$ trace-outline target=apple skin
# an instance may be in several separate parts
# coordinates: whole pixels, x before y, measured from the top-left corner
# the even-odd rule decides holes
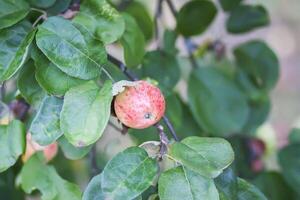
[[[165,101],[164,97],[159,88],[158,88],[151,84],[146,81],[136,81],[136,86],[127,86],[124,91],[117,95],[114,102],[114,107],[115,113],[117,117],[125,126],[136,129],[143,129],[151,126],[157,123],[161,119],[164,114],[165,110]]]
[[[57,142],[55,142],[46,146],[41,146],[33,140],[30,133],[27,133],[26,138],[26,150],[22,157],[22,161],[25,163],[32,155],[39,151],[42,151],[46,160],[46,162],[48,162],[53,159],[56,155],[58,151],[58,146]]]

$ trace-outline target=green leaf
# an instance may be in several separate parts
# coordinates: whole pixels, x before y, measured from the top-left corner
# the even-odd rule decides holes
[[[227,136],[240,131],[246,122],[249,111],[246,98],[237,87],[236,84],[223,74],[218,69],[211,67],[204,67],[194,70],[191,74],[188,84],[188,89],[189,105],[194,116],[199,125],[206,131],[219,136]]]
[[[280,173],[276,172],[264,172],[259,175],[259,176],[255,178],[254,183],[266,196],[268,199],[273,200],[277,200],[294,199],[293,196],[294,192],[291,189],[287,184]]]
[[[190,36],[197,35],[202,33],[207,29],[214,19],[217,13],[217,10],[213,2],[212,2],[208,0],[193,0],[188,2],[187,2],[180,10],[177,17],[177,29],[182,35],[186,36]]]
[[[62,71],[55,65],[48,60],[47,57],[42,54],[36,47],[34,51],[33,49],[34,54],[33,59],[35,60],[35,64],[36,68],[35,75],[37,81],[40,86],[48,93],[53,95],[57,95],[61,96],[65,94],[70,88],[81,84],[85,82],[84,80],[72,77],[68,75]]]
[[[39,190],[42,194],[42,200],[67,200],[65,199],[80,200],[81,198],[81,192],[78,186],[63,179],[58,175],[54,167],[46,165],[44,162],[39,159],[38,155],[34,155],[26,162],[21,171],[20,176],[20,183],[23,190],[27,193],[32,193],[35,189]]]
[[[44,8],[48,8],[52,6],[53,6],[56,1],[57,0],[28,0],[28,2],[29,2],[31,6],[35,7]]]
[[[60,137],[58,141],[59,145],[61,148],[65,157],[71,160],[77,160],[82,158],[89,152],[92,147],[92,145],[85,147],[75,147],[70,143],[68,141],[63,135],[62,137]]]
[[[291,144],[280,150],[278,154],[278,158],[280,166],[282,170],[282,174],[285,180],[289,185],[292,188],[300,195],[299,189],[300,181],[300,170],[299,172],[300,164],[300,156],[299,158],[300,152],[300,148],[299,144]]]
[[[151,51],[153,52],[149,52],[145,55],[141,69],[142,75],[144,78],[148,77],[155,80],[159,82],[158,86],[162,89],[165,94],[169,94],[175,86],[179,80],[180,76],[180,71],[178,63],[175,56],[167,54],[161,51]]]
[[[219,199],[219,195],[214,183],[213,179],[204,177],[184,167],[180,166],[179,167],[173,168],[167,171],[163,172],[160,176],[158,184],[158,188],[159,196],[160,200],[215,200]]]
[[[28,3],[24,0],[19,0],[17,1],[13,0],[1,0],[0,3],[0,29],[2,29],[11,26],[15,24],[24,18],[28,13],[30,8],[29,7]]]
[[[129,15],[124,13],[122,16],[123,16],[125,23],[126,26],[125,31],[120,41],[124,49],[124,58],[125,62],[128,67],[134,67],[140,64],[145,54],[145,40],[143,34],[139,28],[139,27],[134,18]]]
[[[244,180],[245,179],[238,178],[238,196],[237,200],[267,200],[267,199],[264,194],[253,185]]]
[[[230,16],[227,21],[226,26],[227,30],[231,33],[236,33],[234,34],[240,33],[244,33],[269,24],[270,20],[268,14],[266,10],[263,6],[257,5],[241,5],[237,7],[231,12]]]
[[[243,0],[219,0],[222,7],[224,11],[231,11],[239,5],[242,1]]]
[[[91,50],[88,44],[91,41],[86,41],[84,36],[71,22],[60,17],[50,17],[40,26],[36,36],[36,41],[37,45],[41,50],[48,58],[48,59],[64,72],[69,75],[78,78],[88,80],[97,77],[100,73],[102,65],[101,60],[103,61],[103,54],[101,46],[99,48],[99,52],[95,53],[94,49]]]
[[[97,141],[101,136],[108,122],[110,116],[111,104],[113,96],[112,95],[112,83],[108,80],[101,89],[92,81],[83,84],[72,88],[66,93],[64,100],[63,108],[61,114],[61,128],[65,136],[71,144],[78,147],[87,146]]]
[[[192,136],[186,138],[180,142],[176,142],[170,146],[169,155],[178,162],[192,170],[199,173],[203,176],[211,178],[217,177],[226,168],[233,162],[234,158],[234,153],[232,148],[229,142],[224,139],[220,138],[212,138]]]
[[[266,120],[269,115],[269,114],[271,107],[270,99],[268,97],[266,100],[259,102],[251,102],[249,106],[249,114],[248,119],[243,129],[246,133],[249,133],[254,134],[259,126],[263,124]]]
[[[113,43],[121,37],[125,30],[125,24],[124,20],[120,14],[105,0],[86,0],[80,7],[80,11],[74,19],[75,22],[81,24],[86,27],[86,29],[90,31],[96,38],[100,40],[106,44]]]
[[[144,149],[137,147],[131,147],[116,155],[105,167],[102,173],[101,183],[102,185],[102,191],[105,195],[105,199],[124,200],[130,200],[135,198],[149,187],[152,183],[158,171],[158,165],[155,159],[148,157],[147,153]]]
[[[34,63],[30,59],[24,66],[21,70],[18,78],[17,85],[19,90],[21,94],[29,104],[30,104],[34,107],[38,107],[38,106],[46,95],[45,93],[39,85],[36,80],[34,75],[35,71]]]
[[[167,96],[165,100],[166,100],[166,104],[167,106],[166,111],[166,115],[172,123],[176,129],[182,125],[183,118],[183,114],[182,106],[180,100],[178,96],[174,94],[170,94],[172,95]]]
[[[231,168],[227,168],[222,174],[215,179],[215,183],[221,197],[220,199],[223,200],[236,200],[237,198],[237,191],[238,189],[237,178],[232,169]]]
[[[300,143],[300,128],[293,128],[289,134],[289,142],[292,144]]]
[[[164,33],[163,40],[163,51],[171,55],[176,55],[178,51],[176,47],[176,43],[177,37],[178,36],[176,32],[170,30],[166,30]]]
[[[137,1],[133,1],[125,8],[125,12],[129,13],[130,15],[134,17],[137,23],[144,35],[146,40],[150,40],[152,38],[153,34],[153,27],[154,27],[152,19],[147,8],[141,3]]]
[[[63,99],[58,98],[53,96],[46,96],[43,100],[37,113],[31,124],[30,128],[30,132],[34,141],[43,146],[49,145],[55,141],[63,134],[61,130],[60,129],[60,120],[59,118],[63,103]]]
[[[25,138],[25,128],[23,124],[19,121],[15,120],[6,125],[0,125],[0,161],[1,159],[0,166],[0,172],[4,171],[15,164],[19,156],[24,152],[25,148],[26,139]]]
[[[102,175],[100,174],[92,178],[84,192],[82,200],[103,200],[105,199],[105,195],[103,193],[101,189],[101,183]]]
[[[12,77],[22,66],[25,62],[29,49],[29,47],[35,35],[36,30],[34,29],[32,30],[31,24],[27,21],[23,21],[11,27],[6,29],[0,30],[0,60],[1,60],[0,67],[0,82],[8,79]]]
[[[53,16],[56,15],[60,14],[61,12],[65,11],[69,8],[70,4],[73,1],[71,0],[56,0],[54,4],[54,5],[51,6],[51,7],[46,10],[48,14]]]
[[[273,88],[276,84],[278,80],[279,76],[279,62],[275,54],[263,41],[254,40],[242,44],[235,48],[234,53],[236,59],[239,67],[245,71],[255,81],[255,85],[260,86],[258,87],[267,91]]]

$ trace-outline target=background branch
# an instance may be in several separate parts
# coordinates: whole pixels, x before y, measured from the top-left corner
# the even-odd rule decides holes
[[[188,38],[184,38],[184,44],[187,50],[189,59],[193,68],[197,68],[198,66],[198,65],[195,58],[193,54],[194,48],[198,45],[196,45],[191,41],[192,40]],[[172,1],[173,0],[165,0],[172,14],[175,19],[177,18],[178,13]]]

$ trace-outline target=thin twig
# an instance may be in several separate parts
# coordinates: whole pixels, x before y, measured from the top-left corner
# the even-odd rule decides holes
[[[159,33],[160,35],[159,26],[159,18],[161,17],[162,11],[162,4],[163,0],[158,0],[157,3],[157,5],[154,18],[155,35],[155,40],[157,44],[157,49],[159,49]]]
[[[109,120],[108,124],[117,131],[120,132],[124,131],[116,125],[110,121]]]
[[[179,139],[175,131],[173,126],[170,121],[166,116],[163,116],[163,120],[166,125],[170,131],[172,135],[172,137],[173,137],[175,141],[179,141]]]
[[[4,80],[0,87],[0,101],[3,101],[4,99],[6,87],[5,86],[5,82]]]
[[[160,139],[161,144],[160,145],[160,156],[159,156],[160,158],[158,159],[162,159],[162,158],[167,152],[167,146],[169,143],[168,137],[166,135],[164,131],[164,127],[162,125],[158,124],[156,125],[155,125],[158,131]]]

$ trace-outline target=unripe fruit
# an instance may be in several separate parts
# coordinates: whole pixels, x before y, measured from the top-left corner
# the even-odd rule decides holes
[[[143,129],[155,124],[161,119],[164,114],[165,110],[165,100],[159,88],[156,87],[146,81],[136,81],[134,86],[126,87],[124,91],[117,95],[114,102],[114,106],[115,112],[119,120],[125,125],[131,128],[139,129]]]
[[[39,144],[32,140],[31,134],[29,132],[26,136],[26,149],[25,153],[22,157],[22,161],[25,162],[34,154],[38,151],[43,151],[44,156],[46,160],[46,162],[48,162],[53,159],[56,155],[58,151],[58,147],[57,142],[55,142],[49,145],[45,146],[40,146]]]

